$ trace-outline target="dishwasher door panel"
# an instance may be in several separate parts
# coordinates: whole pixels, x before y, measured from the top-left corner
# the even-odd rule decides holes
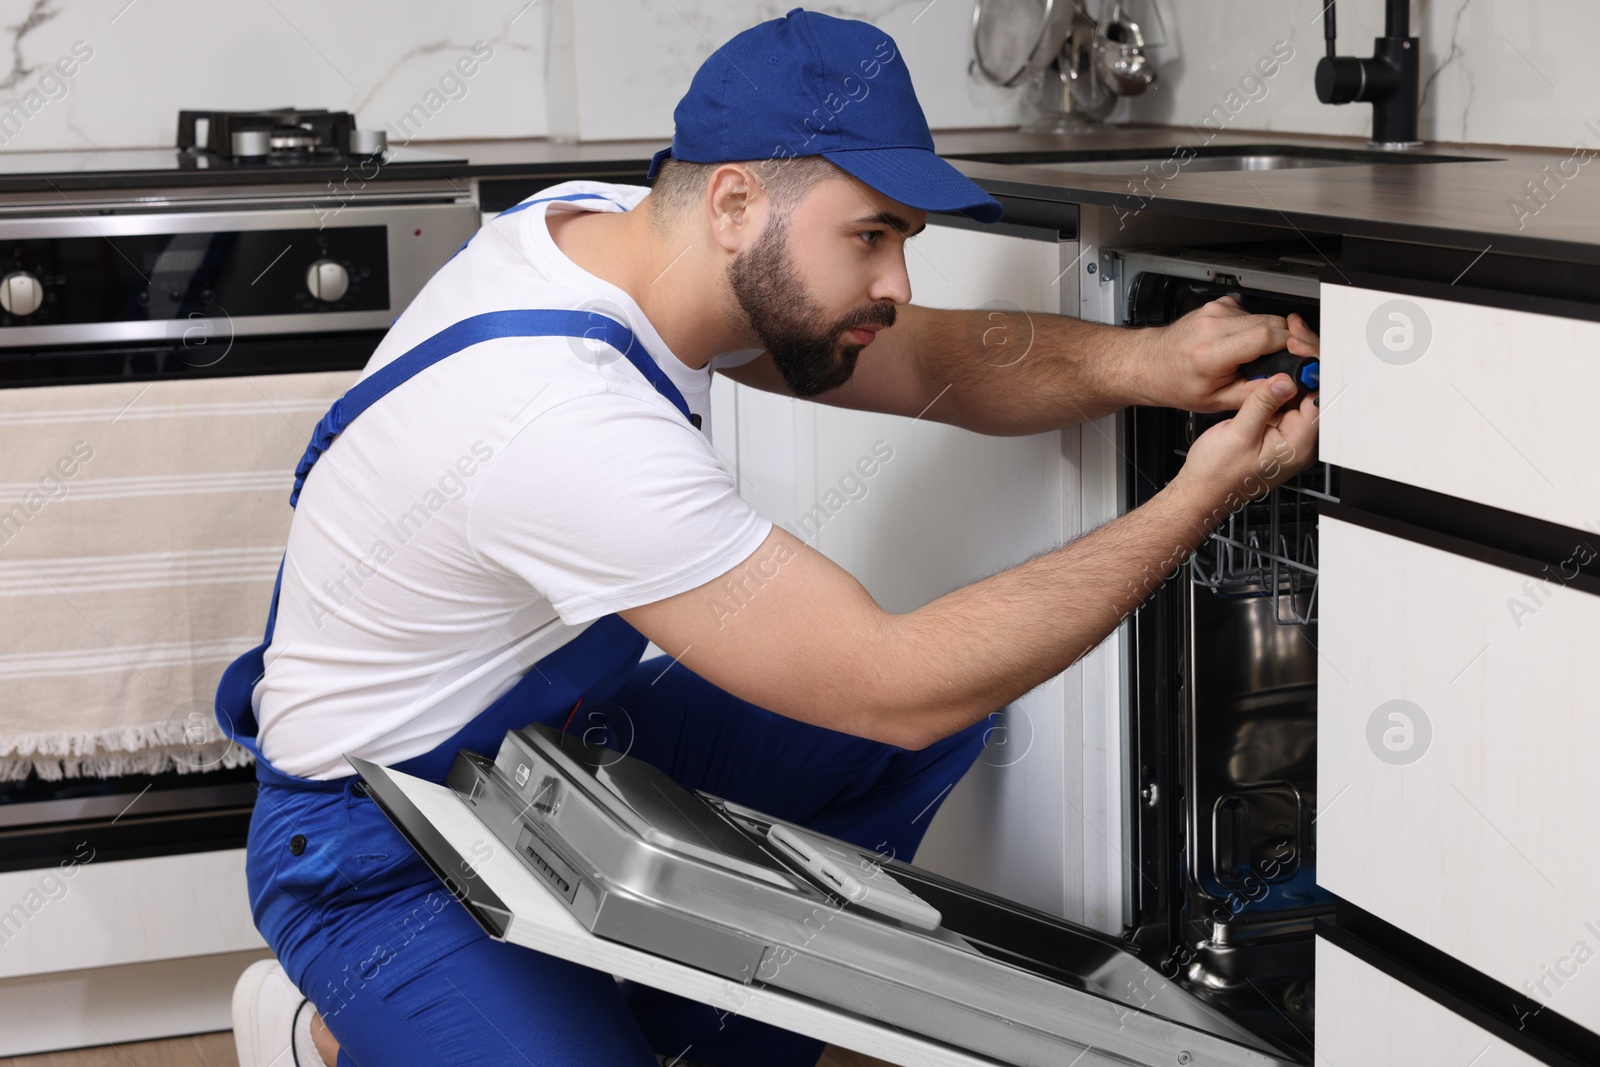
[[[882,916],[866,900],[784,859],[766,835],[776,820],[716,798],[688,793],[645,763],[539,726],[509,733],[496,760],[463,752],[443,787],[352,758],[374,800],[490,935],[905,1064],[998,1062],[1038,1067],[1193,1064],[1197,1067],[1286,1067],[1293,1062],[1182,984],[1145,964],[1123,942],[837,841],[831,842],[863,881],[885,877],[938,911],[942,925],[931,931]],[[961,1057],[932,1058],[930,1042],[965,1050]]]

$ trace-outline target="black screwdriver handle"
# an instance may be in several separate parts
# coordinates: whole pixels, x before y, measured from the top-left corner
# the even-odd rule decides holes
[[[1288,373],[1301,392],[1316,391],[1320,385],[1320,359],[1313,357],[1299,357],[1285,350],[1266,355],[1243,365],[1239,369],[1240,376],[1247,380],[1257,380],[1271,377],[1280,373]]]

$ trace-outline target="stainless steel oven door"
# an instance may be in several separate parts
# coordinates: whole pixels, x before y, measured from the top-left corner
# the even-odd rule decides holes
[[[453,193],[408,203],[302,204],[140,212],[124,204],[103,214],[0,217],[0,248],[16,261],[8,279],[24,278],[34,296],[26,313],[0,313],[0,346],[7,349],[176,342],[199,336],[231,339],[387,329],[437,270],[480,227],[480,212]]]

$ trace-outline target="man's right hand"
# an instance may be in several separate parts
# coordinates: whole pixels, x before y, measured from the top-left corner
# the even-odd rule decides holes
[[[1280,485],[1310,465],[1316,458],[1318,408],[1315,394],[1308,394],[1297,404],[1288,403],[1296,390],[1288,375],[1281,374],[1257,383],[1236,415],[1207,429],[1191,446],[1177,480],[1222,503],[1228,512]]]

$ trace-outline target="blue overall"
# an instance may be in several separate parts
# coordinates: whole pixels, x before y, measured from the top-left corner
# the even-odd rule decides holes
[[[255,756],[259,792],[249,832],[246,874],[254,921],[290,977],[314,1003],[341,1045],[339,1064],[372,1067],[448,1064],[656,1067],[654,1052],[716,1067],[809,1067],[822,1052],[819,1042],[557,959],[488,938],[365,794],[355,777],[309,781],[271,767],[259,751],[252,697],[273,635],[282,567],[262,643],[230,664],[220,682],[215,711],[226,733]],[[942,798],[969,767],[982,745],[981,723],[920,751],[908,751],[785,718],[736,698],[663,657],[639,663],[648,640],[617,615],[607,615],[547,657],[457,733],[430,752],[399,762],[395,769],[439,783],[462,747],[492,755],[506,731],[535,721],[575,729],[653,763],[689,789],[704,790],[900,858],[912,857]],[[480,315],[455,323],[353,386],[323,417],[295,474],[292,506],[317,458],[362,411],[429,365],[480,341],[509,336],[571,336],[601,339],[618,350],[686,416],[688,404],[627,328],[597,313],[516,309]]]

